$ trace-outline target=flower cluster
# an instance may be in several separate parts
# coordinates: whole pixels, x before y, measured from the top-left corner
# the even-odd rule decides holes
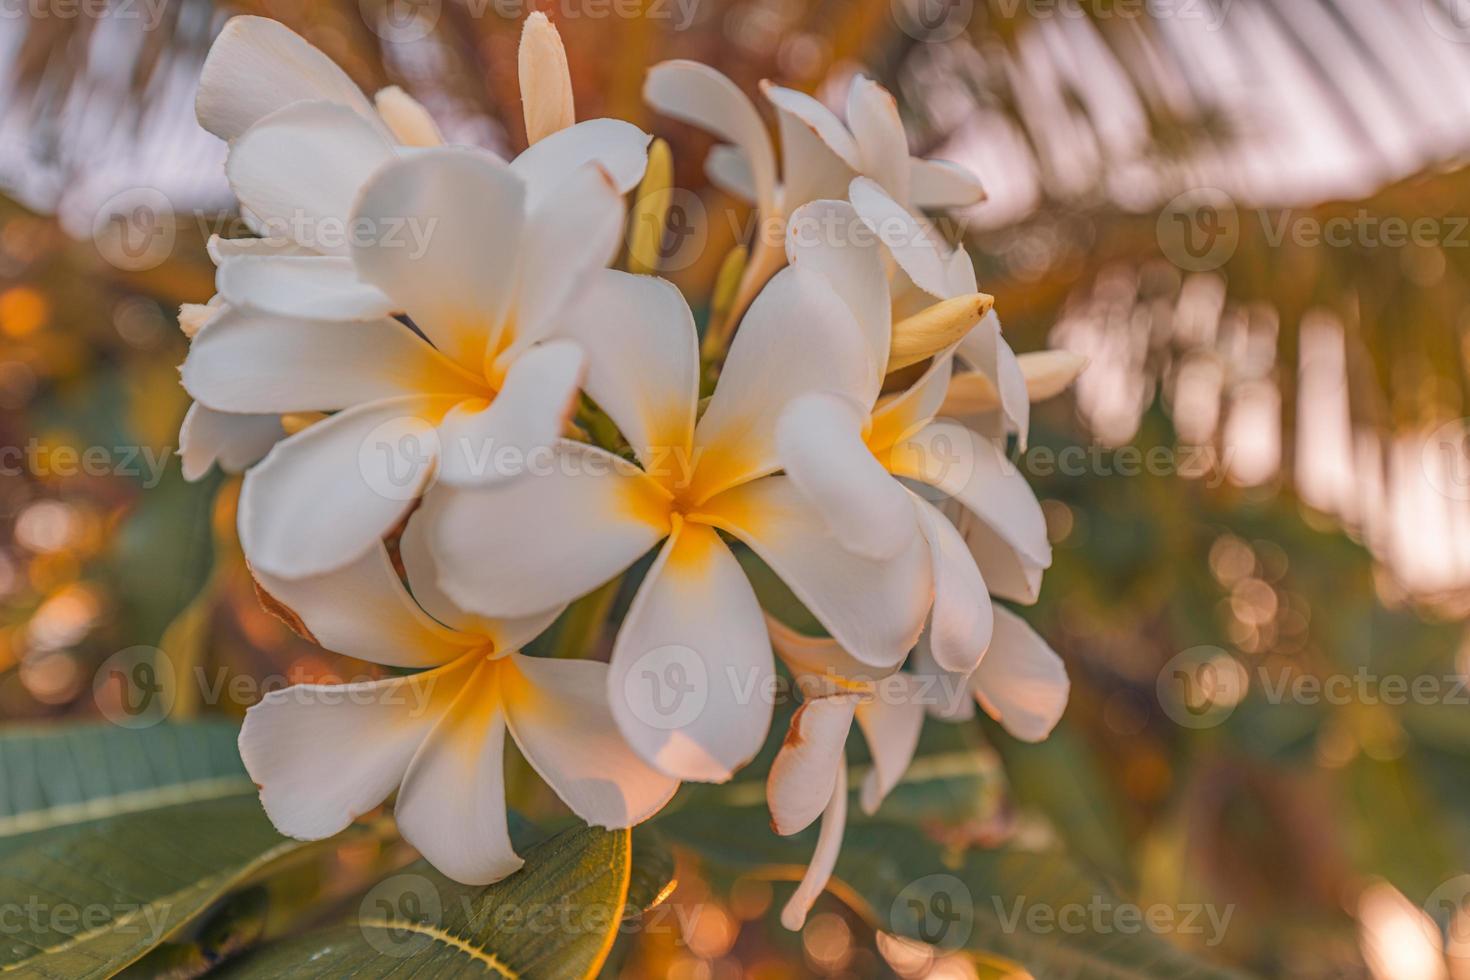
[[[329,58],[274,21],[246,16],[229,21],[205,64],[197,102],[200,124],[230,143],[226,173],[257,238],[211,242],[219,295],[180,314],[192,344],[181,377],[194,402],[180,436],[187,474],[244,469],[238,533],[264,603],[324,648],[399,669],[391,679],[343,688],[304,685],[270,694],[248,714],[239,744],[268,814],[282,832],[308,840],[332,835],[394,793],[400,832],[438,868],[463,883],[495,882],[520,866],[507,830],[502,760],[507,731],[531,766],[581,819],[614,828],[651,817],[684,781],[725,782],[759,751],[769,732],[778,656],[804,695],[768,778],[774,828],[790,835],[823,818],[816,857],[784,920],[797,928],[833,869],[847,808],[845,742],[856,720],[875,760],[859,799],[872,812],[904,775],[927,713],[964,718],[977,704],[1019,738],[1044,739],[1065,707],[1069,682],[1057,656],[994,597],[1031,603],[1051,557],[1040,505],[1005,455],[1010,438],[1026,441],[1030,400],[1061,391],[1081,366],[1058,352],[1015,356],[963,250],[948,245],[923,212],[978,203],[983,191],[960,167],[911,157],[893,97],[865,77],[853,80],[843,120],[810,96],[769,84],[762,89],[778,120],[780,163],[760,111],[729,79],[698,63],[668,62],[650,70],[644,96],[655,110],[720,137],[706,164],[712,182],[752,202],[764,228],[700,339],[688,302],[668,281],[615,268],[625,243],[626,194],[655,179],[648,134],[617,119],[577,121],[562,42],[542,14],[526,20],[519,64],[529,148],[509,162],[483,149],[446,145],[427,111],[398,88],[367,98]],[[573,602],[604,587],[653,551],[606,662],[519,653]],[[826,634],[803,633],[764,610],[748,574],[773,571]],[[925,705],[926,674],[966,697]]]

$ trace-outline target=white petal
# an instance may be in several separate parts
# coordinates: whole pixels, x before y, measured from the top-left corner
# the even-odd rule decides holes
[[[786,246],[788,258],[793,266],[811,270],[823,275],[848,308],[866,343],[870,370],[869,387],[861,401],[864,408],[871,408],[877,398],[887,372],[892,336],[891,300],[880,248],[875,240],[858,234],[858,216],[850,204],[842,201],[817,201],[794,211],[788,224]]]
[[[254,570],[258,585],[274,603],[275,610],[295,626],[303,628],[322,648],[348,656],[393,667],[418,668],[437,666],[459,657],[481,641],[438,624],[416,604],[401,582],[384,545],[379,544],[358,559],[341,568],[322,575],[290,580]]]
[[[971,206],[986,200],[986,194],[978,178],[967,168],[949,161],[912,158],[910,162],[911,192],[914,206],[927,209],[945,209]]]
[[[426,534],[439,564],[439,587],[461,608],[491,616],[528,616],[579,597],[617,575],[668,534],[668,496],[645,475],[616,456],[580,443],[561,442],[522,479],[507,481],[485,489],[461,490],[439,487],[426,497],[421,516],[429,525]]]
[[[907,201],[910,195],[909,162],[907,139],[894,97],[886,89],[861,74],[852,80],[847,103],[847,121],[857,145],[862,173],[871,178],[896,200]]]
[[[513,363],[500,391],[486,408],[471,408],[479,403],[464,402],[444,419],[439,432],[442,450],[438,480],[445,485],[463,487],[479,486],[524,475],[523,461],[535,453],[547,451],[558,439],[575,406],[585,361],[583,349],[568,341],[557,341],[531,348]],[[518,462],[507,468],[496,463],[511,453]]]
[[[238,523],[241,543],[251,566],[269,575],[292,579],[321,574],[344,566],[367,552],[399,522],[432,476],[436,456],[433,423],[454,403],[450,400],[413,396],[366,404],[334,415],[277,444],[270,454],[246,475],[241,492]]]
[[[1016,357],[1025,381],[1029,400],[1033,403],[1054,397],[1065,391],[1087,366],[1088,359],[1071,351],[1060,349],[1054,349],[1026,353]]]
[[[806,93],[765,82],[761,85],[762,92],[783,117],[798,121],[810,132],[816,135],[836,159],[852,171],[861,170],[862,163],[857,143],[845,124],[821,102]],[[853,175],[849,174],[839,190],[839,196]],[[789,177],[789,161],[786,165]],[[783,151],[787,148],[783,141]]]
[[[395,312],[392,301],[376,287],[360,281],[350,259],[334,256],[262,256],[230,258],[220,262],[216,277],[217,290],[230,304],[289,317],[346,321],[384,318]]]
[[[762,82],[762,90],[777,108],[782,154],[782,208],[788,214],[810,201],[843,198],[856,168],[847,161],[855,158],[856,150],[847,131],[826,108],[807,95]],[[851,151],[846,159],[833,148],[833,144],[842,145],[846,137],[845,151]]]
[[[443,592],[438,583],[439,571],[428,541],[428,521],[421,510],[408,520],[400,539],[399,551],[409,588],[418,605],[438,621],[457,631],[488,639],[497,651],[518,650],[548,629],[566,607],[559,605],[533,616],[516,619],[492,619],[462,610]],[[430,489],[428,496],[432,497],[436,491]]]
[[[758,197],[752,170],[748,160],[739,148],[726,144],[720,144],[712,147],[705,161],[705,174],[715,187],[746,203],[754,203]]]
[[[425,148],[443,145],[444,140],[437,125],[424,106],[398,86],[388,86],[375,93],[374,104],[379,116],[399,143],[405,146]]]
[[[783,837],[798,833],[818,818],[829,803],[837,782],[839,770],[844,767],[844,748],[860,698],[855,695],[839,695],[805,701],[793,715],[781,748],[773,761],[767,782],[767,800],[774,830]]]
[[[778,273],[756,298],[735,335],[716,390],[696,429],[695,444],[700,455],[693,496],[698,500],[780,468],[775,436],[776,425],[787,404],[804,393],[828,392],[860,401],[868,384],[868,355],[860,333],[847,307],[822,275],[805,269],[787,268]]]
[[[711,132],[743,153],[753,172],[757,202],[763,215],[775,214],[775,157],[768,132],[754,104],[728,77],[702,64],[684,60],[674,60],[655,65],[648,73],[643,92],[645,100],[657,111]]]
[[[494,664],[482,662],[456,700],[415,753],[401,786],[394,812],[400,832],[437,870],[465,885],[485,885],[499,880],[518,870],[524,862],[515,854],[509,837],[503,778],[505,718],[497,708],[493,683]]]
[[[269,692],[247,711],[239,738],[240,755],[252,780],[260,787],[261,802],[276,828],[286,835],[305,840],[326,839],[346,828],[354,819],[381,803],[400,783],[412,757],[469,675],[469,660],[413,676],[344,685],[299,685]]]
[[[750,483],[714,498],[704,508],[709,521],[749,545],[783,580],[839,644],[859,661],[874,667],[895,667],[912,647],[921,630],[932,596],[932,576],[927,546],[915,535],[911,547],[888,561],[872,561],[850,553],[826,528],[823,518],[786,477],[772,477]]]
[[[945,247],[934,230],[918,220],[874,181],[860,176],[851,183],[849,190],[851,203],[866,225],[888,250],[898,264],[919,288],[940,300],[956,294],[950,286]]]
[[[1062,716],[1069,696],[1070,684],[1063,662],[1024,620],[1002,607],[995,610],[995,637],[989,652],[971,677],[970,684],[981,706],[1013,736],[1024,741],[1039,742],[1049,735]]]
[[[651,135],[622,120],[599,118],[578,123],[538,141],[515,158],[509,167],[528,184],[527,208],[533,210],[560,194],[563,185],[588,164],[595,164],[608,174],[619,194],[625,194],[635,188],[642,179],[647,165],[647,148],[652,139]]]
[[[525,211],[524,183],[504,164],[478,151],[451,148],[424,149],[381,169],[365,187],[352,214],[353,226],[370,232],[354,244],[352,255],[360,277],[388,295],[441,351],[467,369],[482,373],[488,348],[506,317],[513,297]]]
[[[850,401],[833,395],[811,394],[794,400],[781,418],[776,434],[783,470],[824,519],[829,530],[853,553],[875,560],[886,559],[908,548],[918,531],[907,491],[889,474],[863,441],[864,414]]]
[[[372,401],[417,393],[452,394],[460,398],[481,395],[485,389],[399,322],[387,319],[358,322],[326,322],[284,317],[232,307],[205,326],[194,339],[181,371],[184,388],[197,400],[220,411],[258,413],[333,411]]]
[[[1050,567],[1051,550],[1040,505],[1024,477],[996,445],[955,423],[939,420],[894,447],[888,463],[892,473],[928,484],[953,497],[988,524],[1004,540],[1034,564]]]
[[[340,67],[310,43],[277,21],[257,16],[235,16],[228,21],[213,44],[201,70],[195,112],[202,127],[225,140],[233,140],[266,115],[297,101],[324,101],[338,103],[368,118],[375,117],[370,102]]]
[[[219,412],[196,402],[188,410],[181,426],[179,444],[183,475],[190,483],[203,478],[216,461],[225,472],[240,472],[263,457],[285,434],[278,414],[240,414]]]
[[[797,678],[804,690],[811,686],[826,693],[833,693],[852,682],[868,682],[880,680],[890,674],[894,668],[876,669],[852,657],[834,639],[803,634],[766,614],[767,627],[774,650]]]
[[[925,684],[912,674],[899,673],[878,682],[876,696],[864,700],[857,708],[856,716],[873,760],[873,767],[865,778],[860,798],[863,811],[869,815],[874,814],[888,794],[899,783],[910,764],[917,747],[925,716]]]
[[[929,544],[933,563],[935,594],[929,630],[931,650],[937,663],[945,670],[967,675],[975,669],[991,643],[993,628],[992,605],[985,581],[964,540],[952,523],[927,502],[916,497],[913,502],[920,516],[920,525]]]
[[[604,269],[584,280],[559,332],[581,344],[589,352],[585,391],[620,429],[647,471],[688,466],[698,398],[699,351],[694,319],[679,289],[663,279]],[[669,485],[689,480],[683,469],[670,473]]]
[[[607,690],[608,666],[594,661],[535,658],[514,654],[504,669],[502,691],[510,732],[526,758],[571,810],[591,825],[615,829],[633,826],[652,816],[668,802],[678,787],[678,781],[646,765],[624,742],[609,708]]]
[[[568,303],[585,282],[615,258],[624,240],[625,206],[622,198],[603,169],[591,164],[566,177],[555,194],[530,211],[520,248],[521,278],[520,291],[515,304],[513,342],[496,363],[502,367],[531,344],[554,334]]]
[[[347,219],[357,194],[372,174],[395,157],[393,146],[379,128],[349,108],[325,102],[299,102],[274,112],[254,125],[232,144],[225,171],[244,211],[262,237],[290,239],[323,254],[346,255],[353,236]]]
[[[867,442],[874,452],[878,452],[914,435],[930,423],[943,406],[953,372],[953,356],[943,353],[935,357],[920,379],[903,392],[883,399],[873,413],[871,427]]]
[[[962,339],[957,349],[958,357],[989,378],[1000,394],[1002,412],[1011,429],[1017,431],[1020,448],[1024,450],[1027,446],[1030,410],[1030,398],[1025,377],[1017,358],[1009,345],[1004,339],[999,318],[993,310]]]
[[[690,781],[723,782],[758,752],[768,731],[773,708],[774,662],[758,601],[736,558],[711,528],[685,522],[665,546],[640,587],[615,641],[608,678],[608,699],[622,735],[645,761],[671,776]]]
[[[789,931],[800,931],[811,908],[826,886],[835,868],[845,830],[847,802],[846,760],[837,769],[837,779],[831,798],[823,815],[815,851],[802,880],[782,911],[781,922]]]
[[[957,502],[950,502],[945,507],[964,538],[981,572],[992,595],[1027,605],[1034,604],[1039,597],[1045,566],[1028,558],[1012,546],[983,520]]]

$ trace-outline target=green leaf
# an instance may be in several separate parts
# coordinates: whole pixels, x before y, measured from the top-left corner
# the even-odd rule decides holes
[[[256,792],[239,758],[236,746],[237,729],[233,724],[209,722],[129,730],[106,724],[0,731],[0,858],[21,846],[34,846],[36,835],[110,817],[180,804],[243,796],[253,799]]]
[[[66,978],[105,977],[134,961],[260,869],[313,845],[287,840],[276,833],[253,797],[238,797],[119,816],[37,835],[40,840],[0,860],[0,905],[19,911],[0,945],[0,970],[24,969],[28,976]]]
[[[650,885],[659,875],[635,874],[631,832],[578,827],[560,833],[524,851],[525,867],[499,883],[480,888],[454,883],[422,861],[379,883],[363,897],[353,922],[267,946],[220,971],[226,977],[353,977],[359,980],[410,973],[429,976],[482,975],[558,979],[594,976],[609,953],[629,904],[632,881],[638,880],[636,902],[648,901],[665,887]]]
[[[229,725],[193,724],[132,730],[100,725],[41,732],[22,730],[0,735],[0,907],[9,913],[0,942],[0,972],[19,971],[26,977],[85,978],[109,976],[129,965],[210,909],[231,890],[286,861],[334,845],[286,840],[270,826],[235,750],[235,730]]]

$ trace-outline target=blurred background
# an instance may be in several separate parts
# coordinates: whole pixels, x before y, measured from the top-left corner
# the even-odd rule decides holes
[[[12,0],[0,13],[0,718],[32,723],[125,711],[108,671],[141,645],[166,652],[176,716],[243,712],[264,687],[374,673],[299,640],[259,607],[233,538],[234,477],[184,483],[173,449],[186,401],[175,374],[185,350],[176,309],[213,295],[207,236],[242,234],[222,172],[225,146],[194,123],[193,88],[210,41],[230,13],[259,13],[284,21],[336,59],[366,91],[397,83],[426,104],[450,140],[512,153],[524,145],[514,51],[525,12],[544,8],[567,41],[580,117],[619,115],[671,141],[681,188],[664,273],[703,297],[745,214],[703,177],[708,138],[650,113],[639,99],[644,69],[665,57],[692,57],[719,67],[752,93],[762,77],[811,92],[840,110],[850,75],[862,69],[897,94],[915,152],[962,162],[982,175],[990,200],[959,217],[964,237],[1018,352],[1062,346],[1090,359],[1074,393],[1041,407],[1030,448],[1016,457],[1042,497],[1058,556],[1030,620],[1065,657],[1075,685],[1066,720],[1047,744],[1024,747],[985,727],[978,775],[946,798],[932,834],[1062,844],[1081,865],[1142,905],[1230,909],[1229,928],[1165,936],[1208,960],[1276,978],[1470,978],[1470,769],[1470,637],[1470,443],[1464,422],[1470,313],[1470,4],[1455,0],[319,0],[224,4],[203,0]],[[673,907],[700,910],[677,928],[639,934],[609,970],[628,977],[1019,976],[1014,970],[876,934],[860,905],[825,896],[803,934],[786,935],[774,921],[785,894],[761,875],[727,872],[684,852]]]

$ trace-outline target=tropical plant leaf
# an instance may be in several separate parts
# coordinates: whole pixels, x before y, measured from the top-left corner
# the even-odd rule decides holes
[[[241,764],[236,746],[237,728],[229,723],[204,722],[184,725],[158,725],[133,731],[104,723],[65,727],[13,729],[0,734],[0,858],[18,848],[34,846],[39,835],[111,817],[177,805],[233,797],[255,798],[255,789]]]
[[[381,882],[366,894],[353,921],[264,948],[222,970],[227,977],[389,977],[405,971],[434,976],[475,975],[532,978],[594,977],[609,953],[629,906],[652,901],[668,887],[664,871],[636,870],[632,832],[579,827],[562,832],[524,851],[525,866],[507,879],[484,888],[457,884],[420,862]],[[667,858],[659,858],[659,866],[668,870]]]
[[[11,732],[0,737],[0,905],[13,911],[0,950],[0,971],[45,978],[110,977],[201,916],[236,887],[288,860],[335,844],[290,841],[276,832],[263,812],[235,749],[235,729],[229,725],[203,723],[132,730],[109,726]]]
[[[276,833],[253,797],[239,796],[156,810],[140,811],[28,835],[27,846],[15,849],[0,862],[0,904],[23,911],[0,947],[0,970],[21,970],[35,977],[84,978],[109,976],[141,956],[210,907],[218,899],[268,865],[314,845],[288,840]]]

